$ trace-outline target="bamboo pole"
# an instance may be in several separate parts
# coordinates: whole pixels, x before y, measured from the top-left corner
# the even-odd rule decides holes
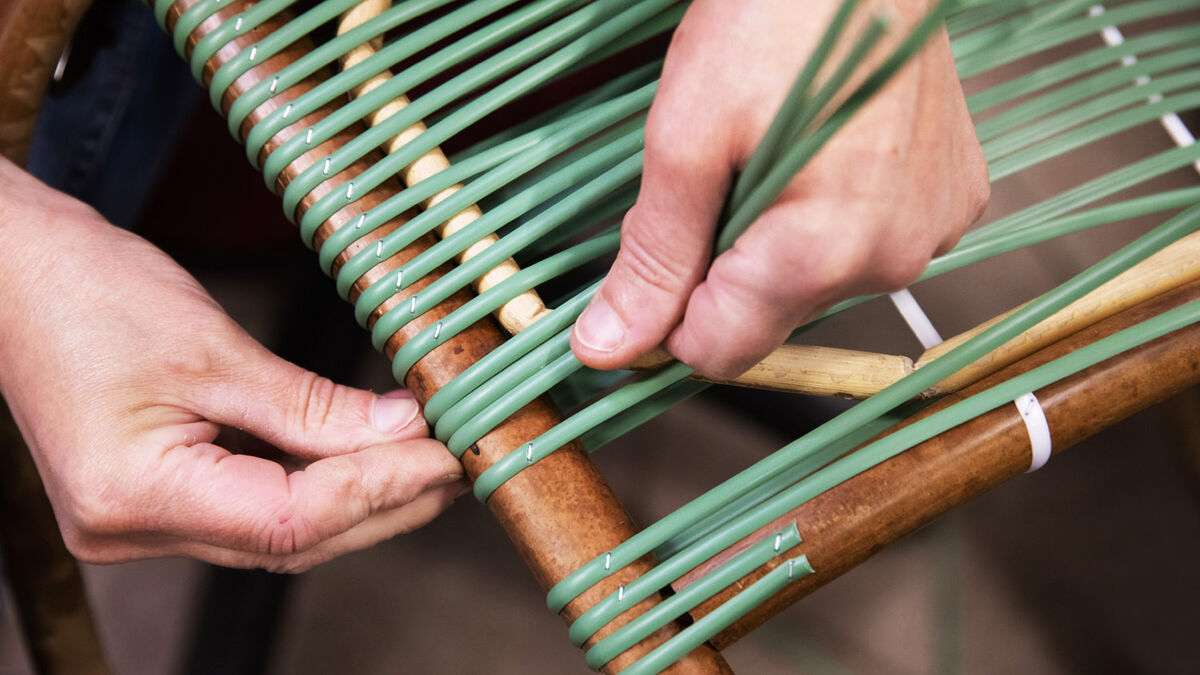
[[[6,0],[0,3],[0,154],[23,166],[27,158],[42,101],[56,67],[80,21],[93,0]]]
[[[1180,239],[1019,335],[969,366],[946,378],[925,392],[925,396],[933,397],[958,390],[1040,349],[1113,315],[1165,292],[1200,278],[1200,231]],[[920,368],[977,335],[1019,309],[1018,307],[927,350],[915,363]]]
[[[784,392],[857,399],[867,398],[915,371],[912,360],[903,356],[808,345],[791,345],[785,344],[761,362],[733,380],[709,380],[717,383]],[[705,379],[697,376],[692,379]]]

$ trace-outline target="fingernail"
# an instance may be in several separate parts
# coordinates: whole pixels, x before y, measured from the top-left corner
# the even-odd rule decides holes
[[[620,346],[625,336],[625,327],[621,319],[604,299],[598,296],[585,310],[577,322],[575,328],[575,336],[581,344],[590,349],[601,352],[611,352]]]
[[[396,432],[404,428],[414,420],[419,412],[419,407],[414,399],[410,396],[400,396],[400,392],[392,392],[376,399],[374,410],[374,423],[377,429],[386,433]]]

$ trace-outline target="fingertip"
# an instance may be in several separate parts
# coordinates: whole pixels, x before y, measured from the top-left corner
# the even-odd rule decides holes
[[[597,357],[601,359],[618,351],[625,343],[628,330],[626,323],[602,294],[598,294],[589,304],[576,322],[572,332],[572,346],[580,356]]]
[[[408,436],[427,434],[427,429],[423,418],[420,414],[420,406],[407,390],[397,390],[376,398],[372,408],[372,424],[378,432],[389,435],[404,434]]]
[[[449,451],[445,445],[436,440],[428,438],[406,440],[401,449],[404,460],[402,470],[419,472],[419,483],[426,488],[449,484],[462,479],[464,475],[462,464]]]

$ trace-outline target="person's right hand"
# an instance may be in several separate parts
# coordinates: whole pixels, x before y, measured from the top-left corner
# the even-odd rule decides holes
[[[383,397],[337,385],[275,357],[236,325],[189,274],[148,242],[108,224],[90,208],[44,186],[6,160],[0,159],[0,244],[7,258],[0,270],[0,388],[32,452],[69,549],[83,561],[108,563],[148,557],[185,555],[224,565],[294,572],[426,524],[465,489],[460,464],[441,444],[429,439],[416,402],[404,391]],[[247,431],[295,458],[299,471],[259,457],[232,454],[214,443],[222,424]]]
[[[813,159],[728,250],[713,257],[718,220],[736,175],[745,168],[841,0],[694,0],[668,48],[659,89],[646,121],[645,166],[636,205],[626,215],[621,230],[621,246],[612,268],[573,329],[572,349],[583,364],[598,369],[626,368],[659,345],[709,379],[725,380],[737,377],[781,345],[795,329],[838,302],[856,295],[895,291],[916,280],[933,256],[948,252],[971,223],[981,216],[989,196],[987,165],[969,115],[946,33],[937,34]],[[932,0],[885,0],[869,4],[892,8],[894,41],[924,16]],[[882,58],[892,47],[881,44],[873,58]]]

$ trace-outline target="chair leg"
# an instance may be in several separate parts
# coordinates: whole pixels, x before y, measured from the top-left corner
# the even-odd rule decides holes
[[[1200,385],[1186,390],[1166,402],[1179,442],[1179,449],[1196,482],[1196,486],[1200,490]]]

